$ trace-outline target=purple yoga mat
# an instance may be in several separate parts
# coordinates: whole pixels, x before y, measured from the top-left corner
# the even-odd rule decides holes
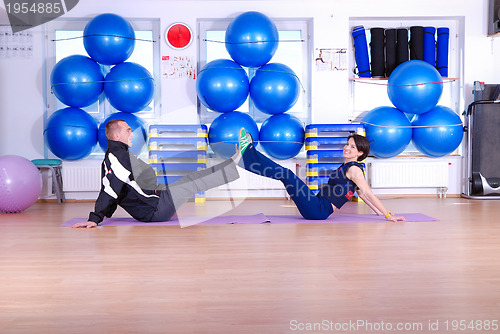
[[[175,217],[166,222],[149,222],[147,223],[138,221],[130,217],[105,218],[98,226],[121,226],[144,225],[150,226],[167,225],[181,225],[186,226],[198,224],[231,224],[235,223],[246,224],[250,223],[255,224],[268,222],[268,219],[263,213],[253,215],[243,215],[223,216],[219,216],[211,218],[205,217],[180,217],[182,218]],[[76,223],[88,221],[86,218],[73,218],[60,226],[71,226]]]
[[[265,215],[261,213],[254,215],[243,215],[219,216],[211,218],[193,217],[188,217],[174,218],[167,222],[154,222],[148,223],[140,222],[130,217],[105,218],[98,226],[128,226],[139,225],[144,226],[173,225],[189,226],[199,224],[205,225],[210,224],[248,224],[271,223],[368,223],[384,223],[388,221],[383,217],[372,214],[334,214],[325,220],[307,220],[298,215]],[[438,219],[419,213],[406,213],[397,215],[403,215],[409,222],[438,221]],[[73,218],[60,226],[71,226],[76,223],[88,221],[86,218]]]
[[[271,223],[368,223],[366,222],[375,223],[382,223],[389,222],[382,216],[378,216],[375,214],[332,214],[327,220],[307,220],[298,215],[267,215],[267,217]],[[394,215],[405,217],[407,222],[439,221],[438,219],[419,213],[403,213]]]

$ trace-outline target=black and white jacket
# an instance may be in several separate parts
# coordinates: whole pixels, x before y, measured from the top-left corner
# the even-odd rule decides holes
[[[119,205],[135,219],[141,221],[150,221],[158,205],[159,197],[155,193],[154,186],[156,182],[156,175],[152,168],[129,152],[127,145],[121,142],[108,140],[108,148],[105,154],[104,160],[101,166],[101,189],[98,197],[96,201],[94,212],[89,213],[89,220],[98,224],[106,217],[111,217]],[[138,165],[141,169],[141,174],[135,176],[133,171],[136,170]],[[152,186],[143,186],[148,183]],[[137,182],[140,177],[142,182]]]

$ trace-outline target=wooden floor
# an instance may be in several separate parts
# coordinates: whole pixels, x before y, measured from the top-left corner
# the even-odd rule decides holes
[[[0,333],[65,333],[346,333],[500,333],[500,202],[446,198],[383,198],[387,207],[397,212],[419,212],[438,218],[438,222],[375,223],[200,225],[183,228],[176,226],[147,226],[101,227],[90,230],[60,227],[61,223],[74,217],[86,217],[93,203],[37,203],[21,214],[0,214]],[[228,214],[296,214],[296,209],[286,200],[247,200]],[[210,215],[222,203],[210,200],[202,207],[188,204],[183,207],[183,214]],[[371,213],[365,204],[349,203],[342,212]],[[125,216],[122,210],[117,215]]]

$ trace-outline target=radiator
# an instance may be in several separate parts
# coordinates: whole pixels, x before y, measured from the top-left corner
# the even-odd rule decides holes
[[[369,184],[373,188],[448,188],[448,183],[449,166],[448,162],[405,162],[377,163],[370,162],[367,171]],[[69,192],[94,191],[100,191],[100,186],[101,176],[100,165],[96,166],[73,166],[65,163],[62,169],[64,191]],[[232,183],[230,188],[235,189],[282,189],[283,186],[281,182],[254,175],[250,173],[240,170],[241,179]],[[222,189],[229,188],[226,184],[219,188]]]
[[[245,170],[240,169],[238,170],[240,178],[230,183],[219,186],[218,189],[249,190],[270,190],[274,189],[277,190],[284,189],[283,183],[277,180],[272,179],[260,176],[252,173]]]
[[[368,163],[368,175],[369,183],[372,188],[448,188],[448,182],[449,166],[448,162],[430,162],[419,161],[415,162]]]
[[[234,181],[229,184],[222,185],[218,187],[219,189],[248,190],[283,190],[284,186],[282,182],[277,180],[272,179],[255,174],[240,168],[238,170],[240,178]],[[298,174],[297,165],[295,161],[289,160],[291,161],[282,161],[278,162],[279,164],[297,174]]]
[[[101,171],[100,166],[74,166],[66,164],[62,167],[63,183],[63,188],[65,192],[75,192],[96,191],[100,191]],[[226,184],[219,187],[219,189],[284,189],[283,185],[280,181],[274,180],[253,174],[242,169],[239,168],[240,178],[228,185]],[[295,164],[293,164],[294,169]]]
[[[100,191],[101,171],[100,165],[96,166],[73,166],[69,164],[64,164],[62,169],[63,183],[63,190],[66,192],[75,192],[96,191]]]

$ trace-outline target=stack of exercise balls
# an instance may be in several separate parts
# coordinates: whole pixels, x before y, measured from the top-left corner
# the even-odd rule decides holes
[[[135,45],[135,33],[130,23],[120,16],[108,13],[96,16],[86,26],[83,33],[83,43],[86,51],[90,57],[79,55],[72,55],[62,59],[54,66],[50,78],[52,90],[57,99],[68,107],[55,111],[49,118],[44,133],[47,144],[51,152],[58,157],[65,160],[77,160],[87,157],[92,151],[98,142],[104,151],[107,147],[106,139],[103,131],[99,131],[112,118],[126,118],[127,124],[136,126],[135,143],[131,149],[136,154],[140,153],[147,139],[144,123],[136,116],[131,114],[146,108],[153,99],[154,89],[154,79],[147,69],[140,65],[132,62],[126,62],[133,52]],[[103,122],[99,127],[93,117],[82,109],[96,103],[103,93],[112,107],[118,111]],[[104,74],[103,66],[112,66],[108,73]]]
[[[431,157],[441,157],[451,153],[460,145],[463,137],[463,126],[460,117],[448,107],[437,105],[443,90],[443,81],[441,76],[435,68],[424,61],[416,60],[410,60],[399,65],[389,76],[387,88],[388,96],[394,107],[385,106],[376,108],[368,112],[363,118],[361,122],[365,125],[367,137],[371,145],[371,153],[377,158],[391,158],[403,152],[412,140],[416,148],[422,153]]]
[[[300,120],[286,112],[292,108],[297,101],[300,93],[300,82],[292,69],[282,63],[269,63],[278,48],[279,37],[276,25],[266,16],[260,12],[250,11],[242,14],[233,19],[226,30],[225,45],[231,59],[217,59],[206,64],[199,72],[196,85],[198,98],[202,104],[210,110],[222,113],[212,123],[209,129],[209,143],[214,152],[226,158],[234,154],[240,128],[244,127],[247,133],[251,133],[255,146],[259,141],[263,150],[270,156],[277,159],[288,159],[297,155],[303,146],[304,138],[304,129]],[[236,110],[247,100],[249,95],[256,109],[271,116],[263,122],[259,131],[257,124],[249,115]],[[253,77],[249,80],[245,67],[256,69]]]

